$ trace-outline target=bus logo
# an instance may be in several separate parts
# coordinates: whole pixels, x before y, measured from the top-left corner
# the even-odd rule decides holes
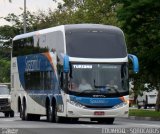
[[[103,95],[93,95],[94,98],[105,98],[107,96]]]
[[[100,100],[90,99],[90,103],[93,104],[98,104],[109,103],[104,101],[105,100]]]

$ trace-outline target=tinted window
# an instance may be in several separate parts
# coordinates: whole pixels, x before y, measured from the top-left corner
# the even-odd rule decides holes
[[[38,71],[36,72],[25,72],[25,88],[28,90],[47,90],[54,89],[55,87],[55,82],[56,84],[54,72],[50,71]]]
[[[32,54],[47,52],[48,51],[47,47],[45,48],[40,48],[39,45],[39,40],[36,45],[35,47],[34,44],[33,37],[28,37],[30,38],[27,38],[16,40],[13,42],[13,53],[12,51],[13,57],[20,56],[22,56]]]
[[[100,30],[91,30],[93,31],[85,30],[68,30],[66,33],[66,46],[67,54],[72,57],[92,58],[117,58],[126,57],[127,55],[125,43],[124,38],[122,33],[114,31]]]

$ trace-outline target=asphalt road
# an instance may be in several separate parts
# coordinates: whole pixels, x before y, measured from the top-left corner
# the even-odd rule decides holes
[[[14,118],[5,118],[3,114],[0,113],[0,133],[5,134],[51,134],[49,133],[56,134],[110,134],[111,132],[114,134],[137,134],[138,132],[141,134],[145,134],[145,132],[149,134],[153,132],[155,134],[156,134],[160,133],[160,122],[158,121],[149,121],[137,120],[133,120],[126,118],[117,118],[114,123],[113,125],[101,124],[96,123],[98,122],[92,122],[88,119],[80,119],[76,124],[72,124],[60,123],[61,124],[54,123],[50,123],[46,121],[45,117],[42,117],[40,121],[22,121],[17,114]]]

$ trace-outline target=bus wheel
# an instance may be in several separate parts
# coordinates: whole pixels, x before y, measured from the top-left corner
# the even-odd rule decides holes
[[[53,111],[53,107],[52,106],[48,106],[47,109],[47,121],[52,122],[54,122],[54,116],[53,113],[54,115]]]
[[[21,107],[20,114],[22,120],[25,120],[26,119],[25,115],[26,111],[26,108],[24,104],[23,103],[23,107]]]
[[[21,109],[22,113],[21,116],[22,120],[30,120],[30,119],[26,111],[26,106],[27,108],[26,103],[26,101],[23,105],[22,110]]]
[[[20,117],[23,121],[23,110],[21,109],[23,109],[21,105],[20,108]]]
[[[53,108],[54,118],[54,122],[56,123],[60,123],[62,121],[62,117],[59,117],[57,114],[57,107],[56,104]]]

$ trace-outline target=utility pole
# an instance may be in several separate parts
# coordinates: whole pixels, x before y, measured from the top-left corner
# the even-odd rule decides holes
[[[24,27],[24,33],[26,33],[26,0],[24,0],[24,11],[23,18],[24,20],[23,19]]]

